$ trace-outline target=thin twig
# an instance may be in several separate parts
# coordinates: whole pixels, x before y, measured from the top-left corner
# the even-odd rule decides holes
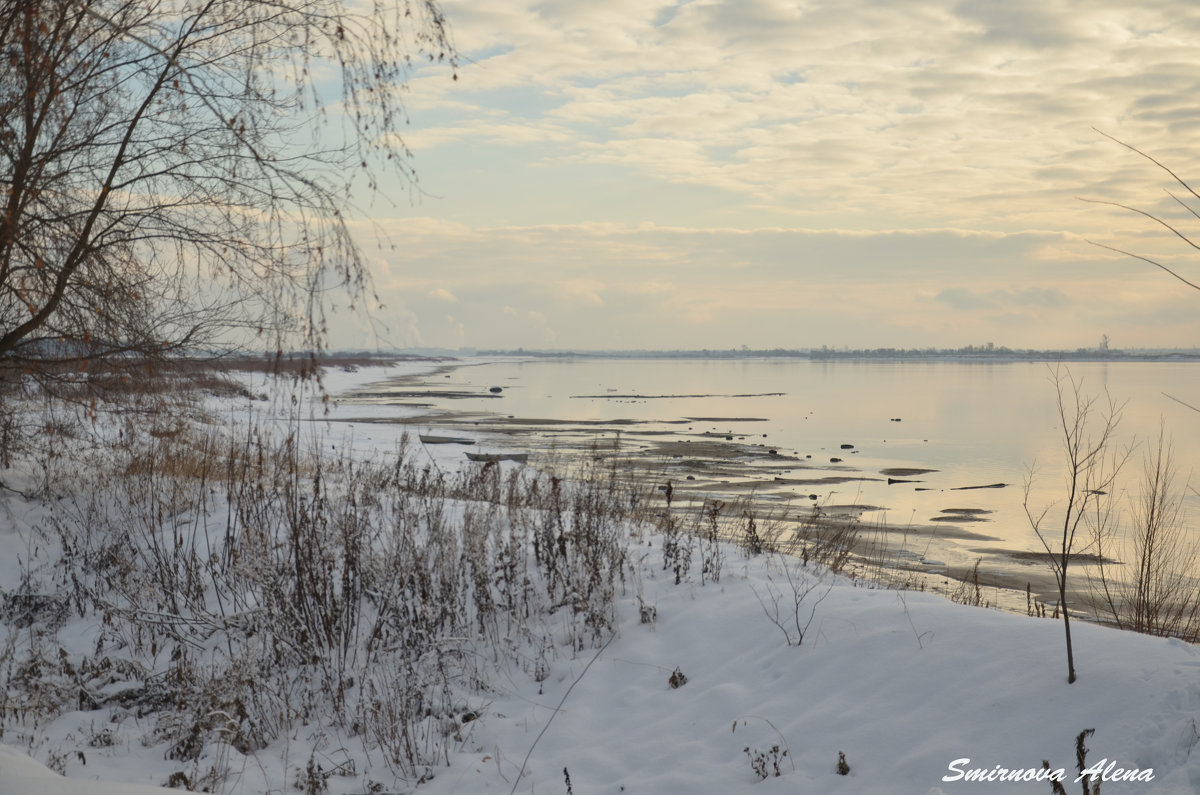
[[[1163,391],[1163,396],[1176,402],[1196,412],[1200,412],[1200,408],[1198,408],[1180,399],[1168,394]]]
[[[1093,126],[1092,129],[1096,132],[1130,150],[1148,160],[1170,175],[1175,181],[1195,197],[1200,200],[1200,195],[1193,190],[1190,185],[1181,178],[1173,171],[1168,167],[1150,155],[1134,146],[1123,141]]]
[[[1162,226],[1194,249],[1200,250],[1200,244],[1160,217],[1144,210],[1117,202],[1079,197],[1081,201],[1115,207],[1140,215]],[[1171,176],[1173,180],[1195,198],[1200,199],[1200,195],[1181,177],[1157,159],[1136,147],[1093,127],[1096,132],[1146,159]],[[1155,260],[1114,247],[1088,240],[1091,244],[1147,263],[1159,268],[1193,289],[1200,290],[1200,285],[1188,280],[1170,268]],[[1193,216],[1200,218],[1200,213],[1168,190],[1167,194]]]
[[[1153,259],[1118,248],[1087,239],[1087,242],[1095,246],[1102,248],[1133,258],[1138,259],[1159,268],[1193,289],[1200,290],[1200,286],[1188,280],[1170,268]],[[1093,202],[1104,204],[1114,204],[1110,202]],[[1176,232],[1177,235],[1181,233]]]
[[[592,665],[607,648],[616,637],[615,632],[596,653],[576,679],[570,685],[547,722],[533,742],[526,755],[519,770],[510,795],[514,795],[519,785],[529,760],[536,746],[549,727],[554,718],[559,712],[575,686],[580,682]]]

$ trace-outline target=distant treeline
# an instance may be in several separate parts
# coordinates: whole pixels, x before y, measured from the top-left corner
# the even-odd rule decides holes
[[[1200,361],[1200,349],[1178,350],[1147,349],[1127,350],[1096,348],[1081,348],[1069,350],[1014,349],[989,343],[981,346],[972,345],[956,348],[887,348],[859,349],[822,347],[818,349],[752,349],[744,347],[731,349],[577,351],[563,350],[480,350],[473,353],[482,356],[521,356],[539,358],[744,359],[751,358],[788,358],[818,360],[868,359],[948,359],[1032,361]]]

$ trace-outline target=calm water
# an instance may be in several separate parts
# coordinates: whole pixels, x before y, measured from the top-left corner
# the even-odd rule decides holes
[[[864,517],[898,530],[906,527],[943,528],[944,533],[915,533],[918,554],[956,566],[995,558],[995,550],[1040,551],[1024,511],[1024,481],[1035,464],[1030,502],[1039,509],[1060,498],[1064,474],[1061,435],[1050,366],[1030,362],[735,360],[580,360],[473,363],[422,379],[373,389],[371,403],[422,404],[422,428],[468,430],[488,449],[543,449],[578,446],[620,434],[623,446],[662,454],[664,441],[700,444],[731,441],[758,454],[739,476],[722,465],[684,485],[720,495],[722,490],[746,494],[745,481],[756,481],[755,496],[797,510],[852,504],[871,508]],[[1127,508],[1149,441],[1157,437],[1161,420],[1172,438],[1181,481],[1200,470],[1200,415],[1166,396],[1200,406],[1200,362],[1086,363],[1062,365],[1100,405],[1111,399],[1124,406],[1116,438],[1121,446],[1140,442],[1125,467],[1125,492],[1117,497],[1117,507]],[[937,470],[900,479],[920,482],[888,483],[888,472],[901,467]],[[960,509],[977,510],[984,521],[948,522]],[[1191,514],[1199,518],[1200,500],[1189,489]],[[859,478],[840,483],[820,482],[830,477]],[[488,391],[493,385],[503,388],[498,398]],[[1003,483],[1004,488],[964,489]]]

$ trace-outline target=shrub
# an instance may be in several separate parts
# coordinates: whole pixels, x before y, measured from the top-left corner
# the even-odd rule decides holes
[[[752,751],[750,747],[744,748],[744,753],[749,757],[751,769],[760,780],[764,780],[770,777],[780,777],[782,773],[780,766],[780,762],[789,755],[787,749],[781,750],[779,745],[774,745],[767,751],[761,751],[756,748]]]

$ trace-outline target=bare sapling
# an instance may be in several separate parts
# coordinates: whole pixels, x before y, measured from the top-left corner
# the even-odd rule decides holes
[[[811,626],[818,608],[833,588],[822,573],[813,573],[803,562],[781,553],[776,553],[767,561],[765,593],[760,593],[757,588],[752,588],[766,616],[782,633],[788,646],[801,646]]]
[[[1063,620],[1069,684],[1077,679],[1070,627],[1070,614],[1068,602],[1070,565],[1073,557],[1082,551],[1077,545],[1086,538],[1087,524],[1103,506],[1098,503],[1112,491],[1114,482],[1129,453],[1112,450],[1113,437],[1120,420],[1120,407],[1107,397],[1103,403],[1084,394],[1081,383],[1076,381],[1067,370],[1054,369],[1052,379],[1057,395],[1057,406],[1062,438],[1064,473],[1064,502],[1052,503],[1037,510],[1031,504],[1033,468],[1025,481],[1024,508],[1031,526],[1044,548],[1056,582],[1061,615]]]

